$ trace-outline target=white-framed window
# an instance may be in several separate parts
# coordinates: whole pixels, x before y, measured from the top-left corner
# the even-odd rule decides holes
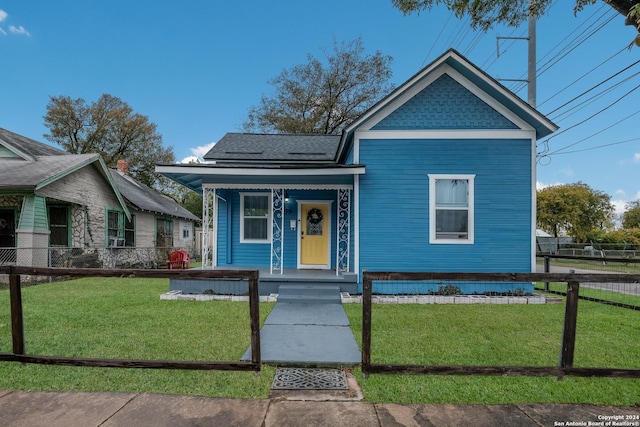
[[[241,243],[269,243],[271,240],[271,193],[240,193],[240,239]]]
[[[475,175],[461,174],[430,174],[429,177],[430,243],[443,244],[473,244],[474,240],[474,181]]]

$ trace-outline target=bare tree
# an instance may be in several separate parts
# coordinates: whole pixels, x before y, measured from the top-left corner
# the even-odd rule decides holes
[[[392,73],[390,67],[392,58],[377,51],[371,55],[365,53],[361,38],[354,41],[347,43],[334,41],[333,49],[330,53],[325,52],[325,63],[308,54],[308,64],[302,64],[281,72],[282,73],[268,82],[276,88],[275,96],[262,96],[260,105],[251,108],[244,126],[245,131],[264,132],[338,134],[346,124],[358,117],[371,106],[383,95],[391,91],[394,86],[388,82]]]
[[[48,140],[58,144],[64,149],[72,154],[93,153],[100,153],[108,167],[115,167],[120,158],[128,161],[130,174],[139,181],[151,187],[159,188],[158,181],[159,177],[155,172],[155,164],[160,163],[173,163],[175,159],[172,148],[162,146],[162,136],[158,133],[156,124],[149,121],[148,117],[134,112],[130,106],[118,98],[104,93],[96,102],[87,105],[83,98],[72,99],[68,96],[51,97],[44,117],[45,125],[51,132],[43,136]]]

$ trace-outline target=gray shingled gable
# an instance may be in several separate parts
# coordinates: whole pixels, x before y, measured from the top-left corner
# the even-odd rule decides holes
[[[308,134],[303,135],[291,134],[261,134],[239,133],[228,133],[203,157],[207,160],[213,160],[217,162],[270,162],[279,163],[283,162],[298,163],[325,163],[334,161],[340,141],[340,135]]]
[[[0,127],[0,144],[7,146],[13,151],[25,154],[31,157],[42,156],[55,156],[68,154],[67,152],[31,139],[18,134],[14,133]]]
[[[42,182],[62,174],[86,162],[97,161],[99,155],[95,154],[83,154],[73,155],[65,154],[61,155],[36,156],[34,160],[23,160],[15,158],[7,159],[0,159],[0,187],[5,189],[18,188],[26,189],[35,187]]]
[[[129,176],[123,175],[116,170],[110,170],[112,176],[115,183],[123,197],[137,209],[167,215],[174,217],[186,219],[193,221],[200,221],[200,219],[178,204],[175,200],[156,191],[138,182]]]

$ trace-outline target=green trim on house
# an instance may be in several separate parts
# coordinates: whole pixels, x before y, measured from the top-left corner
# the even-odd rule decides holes
[[[117,198],[124,213],[129,220],[131,219],[131,214],[123,198],[113,180],[109,170],[99,154],[95,154],[95,155],[82,162],[80,162],[72,167],[66,169],[58,174],[52,176],[41,182],[36,185],[35,190],[36,191],[54,182],[79,170],[94,163],[98,163],[98,170],[109,184]]]
[[[24,196],[19,223],[17,229],[22,230],[49,230],[46,201],[44,197],[33,195]]]
[[[66,247],[72,246],[72,230],[71,207],[69,204],[49,204],[47,207],[47,215],[49,227],[51,233],[49,236],[49,246]],[[58,208],[65,209],[65,217],[66,215],[65,224],[66,230],[67,232],[66,245],[52,244],[53,229],[61,226],[52,223],[51,218],[51,208]]]

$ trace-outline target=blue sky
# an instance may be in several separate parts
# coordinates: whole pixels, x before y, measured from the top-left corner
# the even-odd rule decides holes
[[[527,54],[526,41],[500,40],[500,57],[496,56],[496,36],[526,37],[526,24],[518,29],[499,27],[485,33],[472,31],[466,19],[459,20],[442,6],[424,14],[404,16],[391,6],[391,0],[299,0],[193,1],[137,0],[86,1],[0,0],[0,127],[46,143],[43,119],[50,96],[65,95],[93,102],[105,92],[120,98],[157,125],[166,146],[172,146],[177,160],[201,155],[227,132],[239,132],[250,106],[258,104],[261,95],[273,93],[268,81],[287,68],[307,62],[308,53],[320,58],[334,41],[351,41],[360,36],[368,53],[378,50],[393,57],[393,82],[399,85],[452,46],[496,79],[526,79]],[[640,84],[639,63],[604,83],[598,84],[640,59],[640,48],[625,49],[635,35],[633,28],[623,25],[624,19],[601,1],[574,16],[572,0],[560,0],[537,22],[538,83],[537,108],[561,127],[554,137],[539,142],[539,150],[549,154],[541,157],[536,171],[539,186],[581,181],[610,195],[620,211],[626,202],[640,198],[640,89],[634,90]],[[502,81],[510,89],[526,100],[526,84]],[[563,105],[595,86],[583,97]]]

